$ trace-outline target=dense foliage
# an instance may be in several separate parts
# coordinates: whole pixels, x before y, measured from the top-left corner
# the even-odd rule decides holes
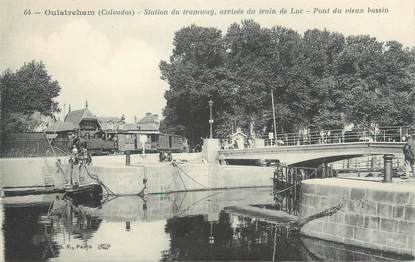
[[[236,126],[242,127],[247,133],[251,130],[260,136],[272,130],[271,88],[274,90],[276,118],[278,132],[288,132],[312,126],[319,128],[342,128],[345,124],[352,123],[358,126],[373,125],[409,125],[414,123],[415,111],[415,50],[406,48],[396,41],[383,43],[370,36],[350,36],[346,37],[339,33],[317,30],[308,30],[302,35],[290,29],[282,27],[264,28],[252,20],[246,20],[239,24],[231,24],[225,34],[215,28],[207,28],[194,25],[180,29],[175,35],[173,53],[168,62],[161,61],[160,66],[162,77],[171,86],[165,94],[167,104],[163,112],[163,128],[188,137],[193,144],[198,143],[200,137],[207,137],[209,132],[209,112],[208,101],[210,97],[214,102],[214,132],[216,137],[227,137]]]
[[[24,65],[14,73],[10,70],[6,70],[0,77],[1,103],[1,132],[8,132],[30,131],[33,126],[33,121],[30,117],[35,111],[45,116],[52,116],[52,112],[59,112],[58,103],[52,100],[59,95],[60,87],[57,81],[53,81],[47,72],[44,64],[33,61]]]

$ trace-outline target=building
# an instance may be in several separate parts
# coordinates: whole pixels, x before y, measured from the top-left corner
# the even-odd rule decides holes
[[[137,122],[139,130],[143,133],[148,133],[155,134],[155,133],[159,134],[160,132],[159,133],[160,122],[157,114],[146,113],[145,117],[141,119],[141,120]]]
[[[159,140],[160,131],[159,130],[160,122],[157,114],[148,113],[140,120],[134,123],[126,123],[120,126],[120,134],[123,134],[118,136],[119,140],[120,150],[133,150],[133,148],[140,150],[140,151],[144,149],[148,151],[154,150],[158,147],[157,143]]]
[[[102,136],[104,134],[102,131],[101,125],[96,116],[86,107],[79,110],[70,111],[65,117],[64,121],[58,121],[47,127],[45,131],[46,133],[55,137],[66,137],[72,135],[76,135],[80,137],[90,138],[93,137],[97,138]]]
[[[125,124],[125,118],[123,114],[121,117],[99,117],[97,118],[100,125],[100,127],[102,131],[105,135],[106,139],[112,139],[116,137],[118,133],[122,130],[122,128]]]
[[[86,142],[88,149],[98,152],[107,151],[111,152],[116,151],[156,152],[159,150],[183,151],[183,144],[187,144],[186,140],[180,136],[169,134],[161,134],[159,129],[160,123],[158,115],[156,114],[147,113],[142,119],[133,123],[126,123],[124,116],[120,117],[98,117],[91,112],[87,106],[83,109],[71,111],[66,115],[64,121],[58,121],[47,127],[46,131],[48,138],[62,138],[74,141],[75,137],[79,137],[80,141]]]
[[[237,144],[239,149],[243,149],[244,148],[247,141],[247,135],[242,132],[241,128],[238,127],[236,132],[230,135],[231,143],[232,145],[236,145]]]

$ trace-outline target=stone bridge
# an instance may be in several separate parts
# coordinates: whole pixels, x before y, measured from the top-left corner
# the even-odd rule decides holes
[[[404,143],[400,142],[353,142],[349,143],[319,144],[292,146],[285,146],[242,149],[233,149],[219,150],[219,160],[231,162],[231,161],[256,160],[277,160],[288,165],[303,166],[317,166],[323,163],[328,163],[346,159],[370,155],[378,155],[393,154],[396,156],[403,154],[403,147]]]

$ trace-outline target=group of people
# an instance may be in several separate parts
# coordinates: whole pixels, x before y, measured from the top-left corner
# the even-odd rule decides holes
[[[172,160],[172,155],[171,151],[166,151],[168,152],[162,151],[160,151],[159,154],[159,162],[167,161],[171,162],[173,159]]]
[[[233,140],[231,139],[220,139],[219,144],[220,142],[220,148],[223,149],[236,149],[253,148],[255,142],[253,138],[249,138],[241,140],[238,138]]]
[[[87,142],[85,141],[81,142],[81,141],[78,137],[74,137],[76,138],[72,141],[72,147],[71,151],[70,160],[69,160],[72,165],[84,164],[88,165],[92,163],[92,158],[90,153],[88,152],[87,147]]]

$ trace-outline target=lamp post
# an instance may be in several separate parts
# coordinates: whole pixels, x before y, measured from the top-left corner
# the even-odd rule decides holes
[[[276,123],[275,112],[274,99],[273,92],[273,88],[271,88],[271,96],[272,104],[273,120],[273,124],[275,144],[277,145],[277,141],[276,128]],[[272,140],[271,143],[272,145]]]
[[[212,132],[212,125],[214,121],[213,122],[212,112],[213,102],[211,98],[210,99],[208,102],[210,111],[210,117],[209,121],[210,127],[210,139],[214,138],[213,137]]]

